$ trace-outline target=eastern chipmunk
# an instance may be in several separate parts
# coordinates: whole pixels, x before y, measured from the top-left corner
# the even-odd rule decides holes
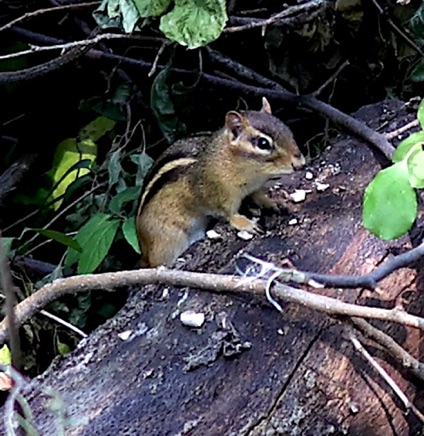
[[[269,180],[291,172],[304,166],[305,160],[298,147],[289,128],[278,119],[271,115],[271,106],[264,97],[262,111],[231,111],[226,114],[224,127],[211,136],[206,135],[178,140],[160,156],[145,178],[136,223],[139,241],[143,255],[141,263],[143,267],[155,267],[161,265],[169,265],[193,243],[204,236],[209,217],[225,218],[236,230],[245,230],[252,233],[258,233],[260,229],[256,223],[238,212],[243,199],[249,195],[257,206],[277,209],[277,203],[266,195],[264,185]]]

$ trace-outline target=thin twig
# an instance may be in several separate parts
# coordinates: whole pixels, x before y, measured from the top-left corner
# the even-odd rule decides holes
[[[26,13],[23,15],[0,27],[0,32],[11,28],[17,24],[28,20],[37,16],[52,12],[59,12],[69,10],[81,9],[99,5],[101,1],[96,1],[94,2],[82,3],[78,3],[58,6],[56,7],[40,9],[35,11]]]
[[[381,346],[399,362],[402,366],[404,368],[420,379],[424,381],[424,364],[420,362],[416,359],[403,348],[391,337],[379,329],[373,326],[363,319],[357,318],[350,318],[345,321],[349,322],[365,336],[371,339]]]
[[[32,80],[58,70],[66,65],[70,64],[90,50],[97,42],[87,40],[85,45],[79,46],[71,49],[61,56],[39,65],[21,70],[15,71],[0,72],[0,84],[9,84],[28,80]]]
[[[88,335],[84,332],[75,326],[66,321],[59,317],[49,312],[44,310],[40,310],[40,314],[46,317],[67,328],[83,338],[86,338]],[[0,298],[5,299],[5,295],[1,294],[0,293]]]
[[[160,47],[153,62],[152,67],[148,74],[148,77],[152,77],[155,73],[157,68],[158,62],[161,55],[167,46],[168,47],[171,43],[171,41],[164,41]]]
[[[84,199],[100,188],[106,185],[106,182],[97,185],[76,199],[64,208],[57,214],[46,224],[41,228],[44,230],[48,229],[55,222],[61,217],[65,214],[76,205],[80,203]],[[33,242],[37,237],[41,236],[41,234],[36,232],[25,244],[29,244]],[[26,255],[28,255],[35,249],[30,249],[32,250],[26,252]],[[13,226],[9,226],[9,230],[10,228]]]
[[[292,15],[298,15],[308,13],[312,13],[323,5],[323,0],[313,0],[309,2],[301,5],[292,6],[281,12],[274,15],[267,19],[261,20],[255,20],[247,24],[240,26],[227,27],[223,31],[223,33],[231,33],[243,31],[252,29],[260,27],[263,28],[267,26],[282,20],[284,18],[288,17]]]
[[[86,338],[88,335],[80,329],[70,323],[55,315],[51,313],[41,309],[40,314],[46,317],[67,328],[83,338]]]
[[[385,381],[402,402],[407,410],[412,410],[419,419],[424,423],[424,416],[414,405],[406,396],[400,388],[392,378],[387,372],[368,352],[362,345],[351,328],[349,332],[349,337],[354,347],[374,368],[378,373]]]
[[[393,131],[386,133],[385,132],[385,137],[389,140],[390,140],[415,127],[418,127],[420,124],[418,120],[416,119],[397,129]]]
[[[64,43],[47,46],[32,46],[31,49],[12,53],[5,55],[0,55],[0,60],[4,60],[41,52],[56,50],[67,50],[73,48],[80,47],[84,47],[89,44],[96,44],[103,40],[122,39],[138,39],[130,35],[124,34],[114,34],[108,33],[106,34],[101,34],[94,37],[94,38]]]
[[[332,82],[336,80],[336,79],[339,75],[346,67],[350,65],[350,64],[349,60],[345,60],[329,78],[315,91],[310,94],[314,97],[318,97]]]

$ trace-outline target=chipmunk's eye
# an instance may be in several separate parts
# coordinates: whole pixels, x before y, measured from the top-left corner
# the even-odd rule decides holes
[[[260,136],[262,137],[256,137],[252,142],[254,145],[263,150],[272,150],[273,148],[271,143],[267,138]]]

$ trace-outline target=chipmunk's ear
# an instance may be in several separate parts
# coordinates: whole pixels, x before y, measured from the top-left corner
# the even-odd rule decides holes
[[[247,118],[238,112],[234,111],[231,111],[226,114],[225,121],[225,125],[227,129],[231,131],[231,132],[235,138],[239,136],[250,124]]]
[[[271,114],[272,114],[270,103],[268,101],[264,96],[262,99],[262,107],[260,112]]]

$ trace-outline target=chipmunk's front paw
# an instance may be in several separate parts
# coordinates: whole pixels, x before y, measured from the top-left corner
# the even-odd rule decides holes
[[[244,216],[239,214],[234,214],[230,221],[230,225],[238,230],[243,231],[243,230],[253,234],[258,234],[262,233],[262,230],[260,226],[254,221],[250,220]]]

